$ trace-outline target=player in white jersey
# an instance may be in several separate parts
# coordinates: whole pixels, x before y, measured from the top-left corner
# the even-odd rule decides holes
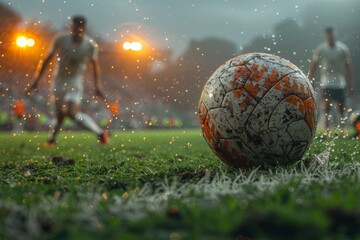
[[[27,95],[30,95],[30,92],[37,89],[38,83],[52,59],[56,58],[57,64],[52,84],[56,116],[56,122],[48,140],[46,145],[52,145],[56,143],[56,138],[61,128],[64,118],[67,116],[98,135],[100,143],[107,144],[109,140],[107,131],[102,129],[86,114],[78,111],[82,99],[83,87],[83,76],[87,68],[88,62],[92,65],[96,94],[105,99],[105,95],[102,88],[100,80],[100,71],[98,57],[98,47],[95,41],[90,38],[86,33],[86,19],[81,16],[73,17],[70,29],[70,33],[61,33],[55,37],[51,51],[44,60],[39,71],[35,74],[34,81],[27,91]]]
[[[328,118],[331,104],[336,103],[342,119],[344,118],[344,106],[346,93],[346,89],[350,95],[354,90],[354,84],[351,67],[351,56],[348,47],[343,43],[339,41],[336,41],[333,27],[326,27],[324,34],[325,42],[324,42],[317,46],[314,52],[310,66],[308,77],[311,81],[313,81],[318,65],[320,69],[320,88],[322,91],[324,108],[326,115],[326,127],[328,130],[329,124],[329,120]]]

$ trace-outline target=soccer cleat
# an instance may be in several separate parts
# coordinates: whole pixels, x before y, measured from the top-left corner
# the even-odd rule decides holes
[[[44,143],[45,148],[46,147],[52,147],[56,145],[56,141],[52,139],[50,139],[48,140]]]
[[[106,130],[105,129],[103,133],[99,135],[99,142],[104,145],[108,144],[109,142],[109,132]]]

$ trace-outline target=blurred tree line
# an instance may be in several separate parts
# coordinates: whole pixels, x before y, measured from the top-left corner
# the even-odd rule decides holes
[[[346,4],[341,2],[323,3],[322,4],[314,3],[305,8],[302,19],[285,19],[274,26],[271,34],[263,34],[256,37],[249,43],[233,43],[217,38],[210,38],[199,41],[194,41],[190,42],[188,49],[167,68],[156,77],[161,80],[156,86],[158,91],[163,91],[166,99],[178,105],[180,109],[196,110],[200,94],[205,83],[214,71],[225,61],[241,53],[256,52],[265,52],[275,54],[289,60],[295,64],[306,74],[307,74],[314,48],[323,41],[323,33],[326,26],[334,26],[339,40],[343,42],[350,48],[357,91],[360,91],[360,80],[356,79],[360,76],[360,35],[360,29],[358,26],[360,22],[360,14],[353,14],[360,11],[360,6],[356,1]],[[356,99],[360,94],[355,94]]]
[[[269,35],[260,36],[256,38],[250,43],[244,47],[242,52],[246,52],[259,51],[273,53],[291,61],[296,65],[307,75],[314,48],[319,44],[324,41],[323,36],[325,26],[334,26],[337,34],[337,39],[345,43],[350,49],[352,58],[354,74],[358,92],[360,89],[360,81],[356,79],[360,74],[360,59],[360,29],[358,26],[360,22],[360,14],[351,14],[351,13],[360,11],[360,5],[354,1],[353,3],[345,4],[341,2],[335,2],[319,4],[314,3],[306,7],[303,13],[303,17],[300,21],[295,19],[286,19],[274,26],[273,34]],[[350,14],[355,17],[349,17]]]

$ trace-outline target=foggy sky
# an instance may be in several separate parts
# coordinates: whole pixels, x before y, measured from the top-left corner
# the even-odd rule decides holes
[[[221,37],[236,43],[239,48],[247,43],[257,35],[271,34],[273,25],[285,19],[292,18],[301,24],[303,17],[303,10],[311,4],[353,3],[358,0],[257,0],[251,1],[233,0],[131,0],[9,0],[0,0],[21,14],[25,21],[32,19],[37,19],[41,21],[51,21],[56,28],[62,28],[66,23],[68,18],[75,14],[82,14],[88,18],[91,31],[100,35],[108,40],[122,42],[132,33],[138,35],[156,47],[172,48],[176,54],[184,50],[191,39],[199,40],[208,37]],[[329,13],[334,15],[334,22],[337,18],[336,13]],[[351,14],[359,14],[357,11]]]

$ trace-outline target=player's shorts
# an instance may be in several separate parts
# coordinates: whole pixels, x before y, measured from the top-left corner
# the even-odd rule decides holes
[[[73,87],[70,89],[54,89],[54,101],[56,105],[61,105],[67,102],[71,102],[75,103],[79,105],[81,103],[82,97],[82,90],[81,88],[77,88]]]
[[[324,88],[323,91],[323,98],[331,101],[335,101],[340,103],[344,103],[345,101],[345,89],[328,88]]]
[[[73,102],[77,104],[80,104],[82,99],[83,91],[83,83],[81,78],[79,77],[67,78],[59,77],[54,80],[53,85],[54,102],[58,105],[58,104],[62,105],[67,102]]]

